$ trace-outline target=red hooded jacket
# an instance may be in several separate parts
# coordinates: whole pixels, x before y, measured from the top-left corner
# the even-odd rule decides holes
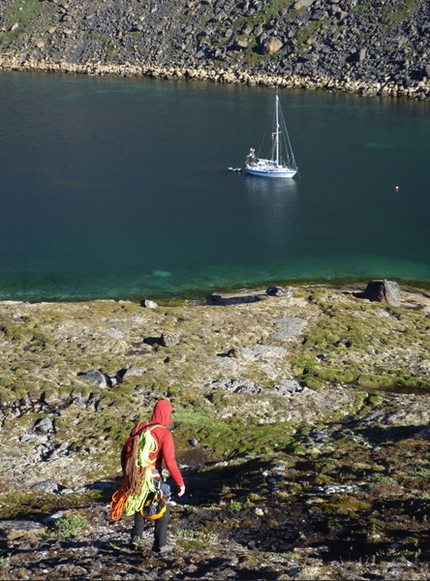
[[[161,399],[157,403],[154,408],[152,416],[149,422],[139,422],[131,431],[130,436],[135,436],[142,428],[156,424],[161,424],[150,431],[159,445],[155,453],[150,454],[150,460],[154,462],[156,468],[161,475],[163,459],[167,469],[178,487],[184,486],[184,481],[176,462],[175,455],[173,437],[170,431],[165,428],[171,424],[172,405],[166,400]],[[121,453],[121,463],[123,472],[125,475],[125,466],[126,460],[125,447],[123,447]]]

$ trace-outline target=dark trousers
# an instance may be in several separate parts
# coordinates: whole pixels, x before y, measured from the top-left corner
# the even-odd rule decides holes
[[[154,547],[161,548],[166,545],[167,531],[168,526],[170,519],[170,508],[167,504],[166,511],[162,517],[154,521],[155,525],[154,532]],[[137,536],[139,539],[142,536],[145,526],[147,520],[139,513],[141,512],[136,512],[134,518],[134,526],[132,530],[132,537]]]
[[[165,512],[161,518],[155,520],[154,539],[154,547],[161,548],[166,546],[167,530],[170,519],[170,508],[168,502],[170,499],[171,491],[170,486],[166,483],[160,481],[160,488],[164,498],[167,503]],[[147,519],[142,516],[140,512],[136,512],[134,518],[134,526],[132,530],[132,537],[136,537],[141,538],[144,530]]]

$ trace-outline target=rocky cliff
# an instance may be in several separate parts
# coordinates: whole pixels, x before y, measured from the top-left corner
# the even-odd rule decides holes
[[[429,98],[430,13],[428,0],[377,0],[370,2],[355,0],[177,0],[15,0],[3,0],[0,6],[0,65],[3,69],[61,71],[97,74],[145,75],[172,78],[195,78],[215,81],[313,88],[422,99]]]

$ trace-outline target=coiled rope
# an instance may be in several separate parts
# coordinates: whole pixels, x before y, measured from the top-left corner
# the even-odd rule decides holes
[[[151,433],[154,426],[133,437],[128,437],[125,443],[126,466],[125,470],[126,474],[121,486],[112,496],[110,507],[111,509],[110,518],[115,521],[120,520],[123,510],[128,517],[141,510],[149,494],[156,492],[156,488],[152,471],[155,466],[154,463],[150,461],[149,456],[157,452],[158,448],[157,442]]]

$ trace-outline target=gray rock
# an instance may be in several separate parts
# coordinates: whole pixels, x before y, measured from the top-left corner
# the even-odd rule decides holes
[[[43,491],[45,492],[54,493],[58,492],[59,488],[58,484],[54,480],[50,479],[33,484],[30,488],[32,490]]]
[[[209,384],[212,389],[221,389],[232,392],[237,394],[240,393],[256,394],[261,392],[261,388],[255,385],[254,381],[242,381],[238,379],[232,379],[228,380],[220,380],[214,381]]]
[[[32,521],[22,520],[2,520],[0,523],[0,529],[6,532],[15,531],[29,532],[30,531],[40,531],[44,529],[44,528],[40,523]]]
[[[175,346],[179,344],[179,339],[174,335],[170,332],[164,332],[161,336],[160,341],[162,346],[167,347],[171,347]]]
[[[145,374],[147,370],[143,367],[137,366],[131,366],[125,373],[123,377],[123,378],[127,378],[135,376],[140,376]]]
[[[107,387],[108,383],[106,377],[103,373],[98,370],[94,369],[92,369],[84,373],[83,379],[84,381],[93,385],[103,387]]]
[[[51,419],[47,417],[45,417],[41,419],[36,421],[34,428],[35,430],[44,433],[54,432],[54,425]]]
[[[41,397],[41,401],[47,405],[50,406],[54,406],[58,404],[62,401],[57,395],[53,394],[48,394],[44,392]]]
[[[31,434],[25,433],[21,436],[20,441],[23,443],[33,443],[37,445],[39,445],[44,444],[48,442],[48,436],[43,434]]]
[[[303,392],[307,388],[303,386],[296,380],[281,380],[280,382],[273,386],[273,390],[281,395],[290,396]]]
[[[275,37],[276,38],[271,38],[267,40],[260,45],[260,50],[263,54],[268,55],[273,54],[277,52],[282,48],[283,44],[280,39]]]
[[[115,339],[122,339],[125,337],[125,333],[118,329],[112,328],[106,330],[106,334]]]
[[[311,6],[313,4],[314,0],[296,0],[296,1],[293,6],[293,9],[296,10],[300,10],[303,8],[307,8]]]
[[[399,306],[401,302],[400,298],[401,294],[400,287],[396,282],[385,280],[374,280],[369,282],[364,292],[363,297],[371,301],[384,302],[393,306]]]
[[[328,485],[326,486],[315,486],[314,492],[327,495],[335,494],[350,493],[356,492],[358,489],[358,485]]]
[[[214,293],[207,297],[207,302],[208,304],[217,305],[222,305],[223,303],[223,299],[221,295]]]
[[[60,518],[64,516],[65,512],[63,511],[59,511],[57,512],[52,514],[46,517],[43,521],[43,522],[45,525],[49,525],[53,523],[59,519]]]
[[[244,347],[240,349],[233,349],[237,354],[233,355],[233,357],[247,359],[259,359],[268,357],[272,356],[281,357],[285,355],[287,351],[284,347],[272,345],[264,345],[258,344],[252,347]],[[231,358],[230,352],[226,353]]]
[[[247,47],[248,49],[248,41],[245,39],[239,39],[235,44],[235,48],[238,50],[245,50]]]
[[[295,338],[303,332],[307,324],[307,320],[297,317],[287,317],[282,319],[276,320],[275,323],[279,330],[272,336],[276,339],[282,340]]]
[[[140,305],[146,308],[157,308],[158,306],[159,305],[155,302],[150,300],[142,300],[140,303]]]
[[[271,286],[267,288],[266,293],[266,294],[270,296],[274,296],[291,297],[293,293],[292,293],[291,289],[275,286]]]

